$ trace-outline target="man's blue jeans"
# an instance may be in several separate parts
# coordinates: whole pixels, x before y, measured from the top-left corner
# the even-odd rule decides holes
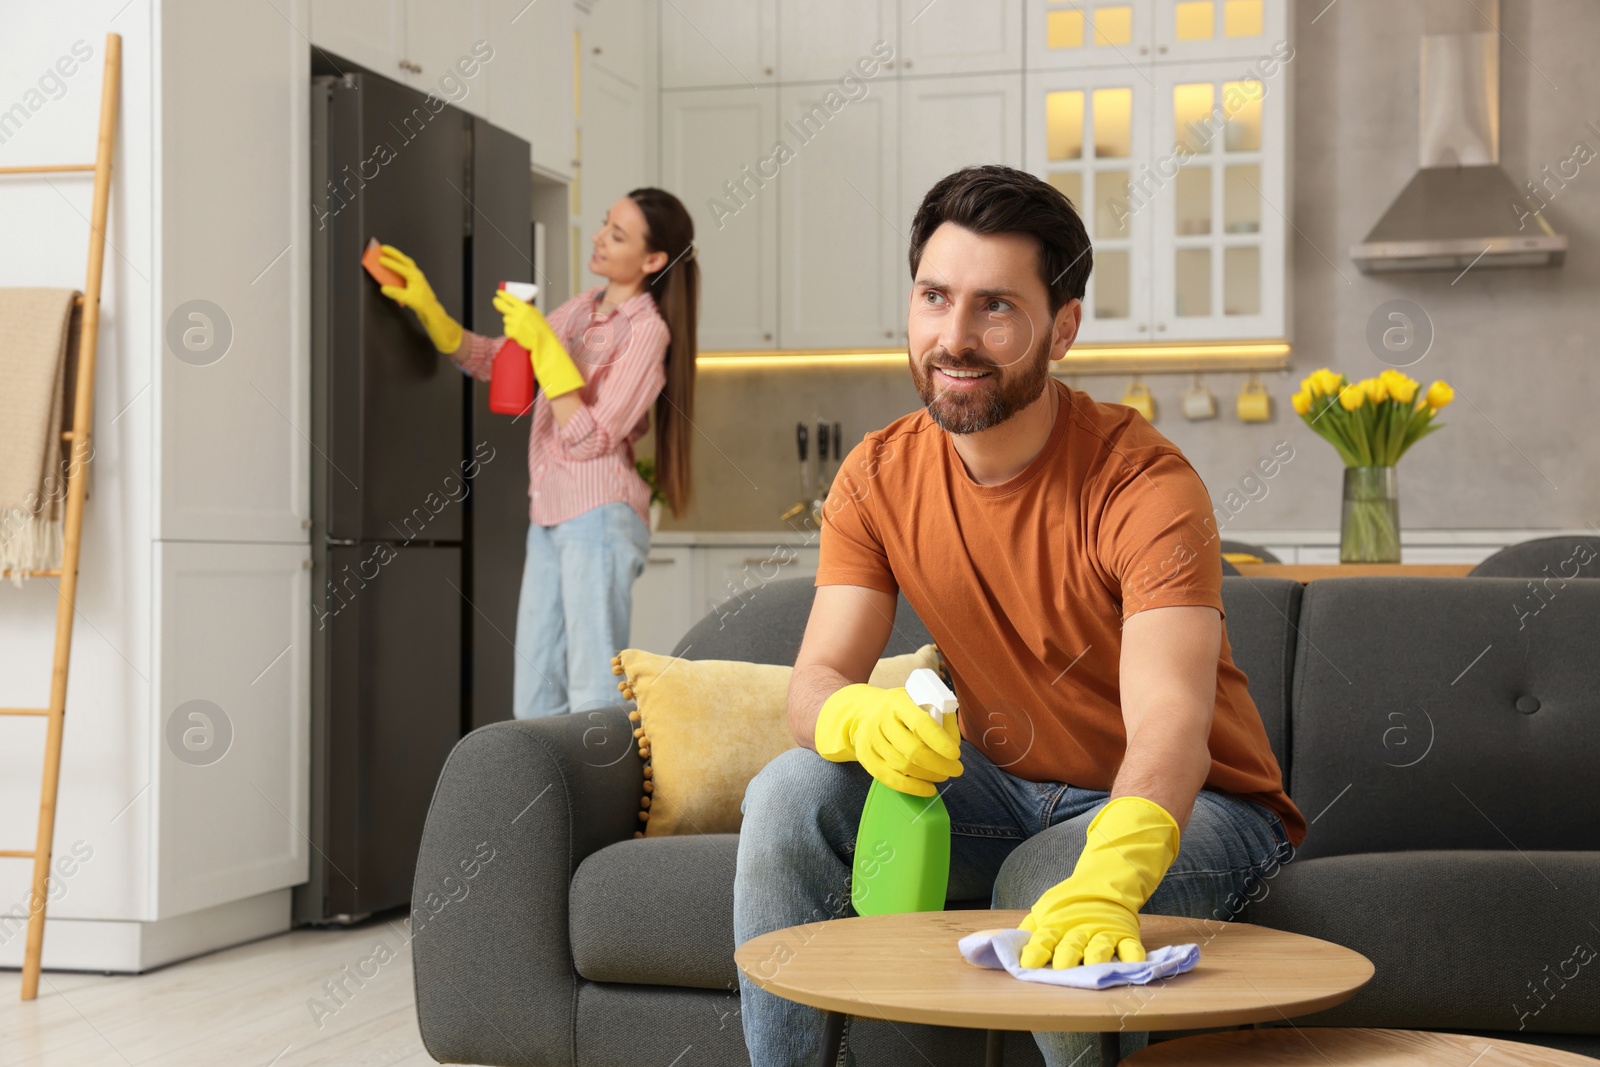
[[[744,798],[734,897],[735,944],[781,928],[851,915],[849,886],[857,825],[871,778],[857,763],[829,763],[811,750],[795,748],[774,759],[750,784]],[[1029,909],[1041,894],[1070,875],[1083,848],[1087,826],[1109,793],[1017,778],[1000,769],[969,742],[962,741],[963,774],[939,787],[953,826],[948,900],[989,899],[993,909]],[[1251,887],[1293,854],[1277,815],[1262,805],[1208,789],[1198,795],[1175,861],[1142,912],[1227,920],[1237,916]],[[762,991],[741,973],[741,1016],[753,1067],[796,1067],[814,1064],[822,1031],[822,1012]],[[1095,1034],[1041,1033],[1034,1035],[1050,1067],[1097,1064]],[[1124,1032],[1121,1047],[1125,1056],[1146,1046],[1146,1033]]]
[[[619,699],[610,659],[629,644],[633,584],[646,567],[650,537],[648,525],[626,504],[612,501],[553,526],[530,525],[514,645],[513,712],[516,718],[532,718],[615,705]]]

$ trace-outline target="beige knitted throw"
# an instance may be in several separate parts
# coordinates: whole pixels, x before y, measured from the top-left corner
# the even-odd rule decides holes
[[[25,570],[56,568],[61,561],[66,475],[71,452],[62,443],[67,355],[76,291],[69,289],[0,288],[0,571],[9,570],[18,585]]]

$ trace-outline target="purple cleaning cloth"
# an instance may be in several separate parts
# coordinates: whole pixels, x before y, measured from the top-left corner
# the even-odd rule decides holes
[[[1059,969],[1050,967],[1024,968],[1020,963],[1020,956],[1032,934],[1014,927],[979,931],[962,938],[957,946],[967,962],[988,969],[1003,969],[1019,980],[1094,990],[1132,984],[1141,985],[1188,971],[1198,963],[1200,954],[1198,945],[1193,943],[1159,947],[1150,951],[1146,960],[1137,962],[1116,961]]]

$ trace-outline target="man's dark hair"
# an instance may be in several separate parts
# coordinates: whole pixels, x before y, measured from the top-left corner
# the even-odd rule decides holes
[[[1090,242],[1081,218],[1066,195],[1036,176],[1001,164],[965,167],[941,179],[926,194],[914,218],[910,236],[909,264],[914,282],[926,241],[942,223],[949,222],[981,235],[1015,233],[1033,236],[1038,244],[1038,269],[1049,295],[1050,310],[1053,315],[1070,299],[1082,299],[1093,262]]]

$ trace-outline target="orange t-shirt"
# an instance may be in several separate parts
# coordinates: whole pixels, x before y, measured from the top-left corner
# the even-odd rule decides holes
[[[962,735],[1008,773],[1027,780],[1064,782],[1086,789],[1109,790],[1127,747],[1118,683],[1122,620],[1144,608],[1206,604],[1222,613],[1220,545],[1211,529],[1212,504],[1202,481],[1178,448],[1125,405],[1101,403],[1052,379],[1061,400],[1048,442],[1023,471],[1000,485],[974,483],[947,434],[921,410],[867,436],[845,459],[826,502],[817,585],[855,585],[904,594],[939,645],[960,702]],[[1283,790],[1281,772],[1224,630],[1219,657],[1207,787],[1253,800],[1278,812],[1294,845],[1304,839],[1305,819]]]

